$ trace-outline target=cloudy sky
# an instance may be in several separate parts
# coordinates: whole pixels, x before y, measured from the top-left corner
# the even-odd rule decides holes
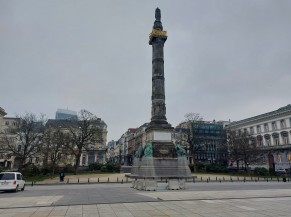
[[[31,112],[37,114],[44,113],[50,118],[54,118],[57,108],[67,108],[77,111],[84,108],[101,118],[108,124],[108,140],[117,140],[129,127],[137,127],[150,120],[151,98],[151,47],[148,43],[148,36],[154,23],[154,11],[157,6],[161,9],[164,29],[168,31],[168,39],[165,45],[165,64],[167,119],[174,126],[183,120],[187,112],[198,112],[207,120],[239,120],[274,110],[291,103],[290,94],[291,70],[291,1],[245,0],[212,0],[185,0],[181,1],[157,0],[138,1],[134,0],[113,1],[107,0],[102,1],[90,0],[83,1],[69,0],[26,1],[0,0],[0,107],[4,108],[9,116]]]

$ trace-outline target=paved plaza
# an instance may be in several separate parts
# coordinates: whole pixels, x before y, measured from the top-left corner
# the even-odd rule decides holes
[[[28,186],[24,192],[12,193],[0,193],[0,217],[17,216],[26,217],[24,216],[41,217],[48,216],[52,217],[65,216],[94,216],[107,217],[116,216],[120,217],[133,216],[139,217],[154,216],[202,216],[206,217],[211,216],[221,216],[225,217],[230,216],[291,216],[291,183],[265,182],[254,182],[250,183],[236,182],[231,183],[187,183],[187,190],[175,191],[164,191],[165,183],[159,183],[159,187],[158,191],[150,192],[140,191],[130,188],[130,184],[90,184],[68,185],[32,186]]]

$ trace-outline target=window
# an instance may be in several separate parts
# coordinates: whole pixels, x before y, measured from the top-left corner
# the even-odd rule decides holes
[[[244,134],[247,135],[248,135],[248,132],[246,128],[244,128]]]
[[[263,146],[263,137],[260,135],[258,135],[257,138],[257,143],[259,146]]]
[[[289,144],[288,133],[287,131],[283,131],[282,133],[281,131],[282,140],[284,145],[285,145]]]
[[[289,142],[288,141],[288,137],[283,137],[283,144],[288,144]]]
[[[288,153],[287,156],[288,161],[290,162],[291,160],[291,153]]]
[[[257,132],[258,134],[261,133],[261,128],[259,124],[257,127]]]
[[[276,122],[272,122],[272,130],[277,130],[277,127]]]
[[[19,174],[17,174],[17,180],[21,180],[21,175]]]
[[[282,161],[282,154],[280,153],[278,153],[278,162],[281,163]]]
[[[7,127],[9,125],[9,121],[6,121],[5,124]]]
[[[284,119],[282,120],[280,120],[281,129],[287,128],[286,127],[286,123]]]
[[[269,131],[269,127],[268,124],[264,124],[264,131],[267,132]]]
[[[254,134],[254,130],[253,127],[250,127],[250,133],[251,135]]]
[[[272,145],[271,144],[270,138],[266,138],[266,145],[268,146]]]

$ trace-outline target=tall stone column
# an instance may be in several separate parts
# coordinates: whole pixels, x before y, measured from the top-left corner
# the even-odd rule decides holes
[[[166,114],[165,96],[165,92],[164,63],[164,44],[167,39],[167,32],[163,30],[161,19],[161,13],[158,7],[155,12],[155,17],[156,19],[154,23],[153,29],[149,37],[149,44],[152,45],[152,100],[151,117],[150,128],[171,128],[171,125],[167,123]]]

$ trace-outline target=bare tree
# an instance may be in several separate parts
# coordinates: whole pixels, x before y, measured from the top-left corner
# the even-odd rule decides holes
[[[4,132],[0,143],[1,149],[15,157],[15,163],[18,163],[18,170],[21,171],[29,164],[30,164],[29,160],[38,156],[42,142],[45,121],[44,115],[37,117],[31,113],[27,113],[23,116],[18,116],[19,120],[16,124],[15,128],[14,128],[9,131]]]
[[[84,150],[88,151],[90,149],[89,145],[98,142],[102,141],[102,131],[99,126],[97,117],[88,111],[84,110],[81,110],[78,121],[74,120],[68,120],[68,126],[69,134],[72,142],[67,144],[66,147],[70,150],[71,154],[75,156],[75,162],[74,169],[75,174],[77,174],[78,169],[80,162],[80,158],[83,151]]]
[[[188,149],[188,155],[191,156],[193,165],[194,165],[194,172],[196,172],[196,164],[195,155],[198,151],[202,151],[204,146],[203,147],[203,142],[199,136],[198,137],[197,128],[195,126],[203,121],[203,117],[198,113],[192,113],[194,112],[190,113],[185,114],[185,120],[180,124],[183,131],[181,136],[179,139],[181,142],[186,144],[186,149]]]
[[[228,131],[228,143],[230,158],[231,160],[236,162],[237,168],[238,171],[239,169],[239,163],[242,162],[244,163],[244,170],[247,171],[248,167],[249,164],[255,161],[259,152],[259,150],[257,147],[255,140],[251,137],[245,132]]]
[[[64,159],[66,159],[67,154],[68,155],[66,146],[67,147],[70,142],[70,138],[68,134],[64,130],[63,132],[60,128],[54,129],[50,127],[45,131],[43,141],[42,151],[44,158],[44,165],[48,165],[48,160],[53,174],[55,173],[56,166]]]

